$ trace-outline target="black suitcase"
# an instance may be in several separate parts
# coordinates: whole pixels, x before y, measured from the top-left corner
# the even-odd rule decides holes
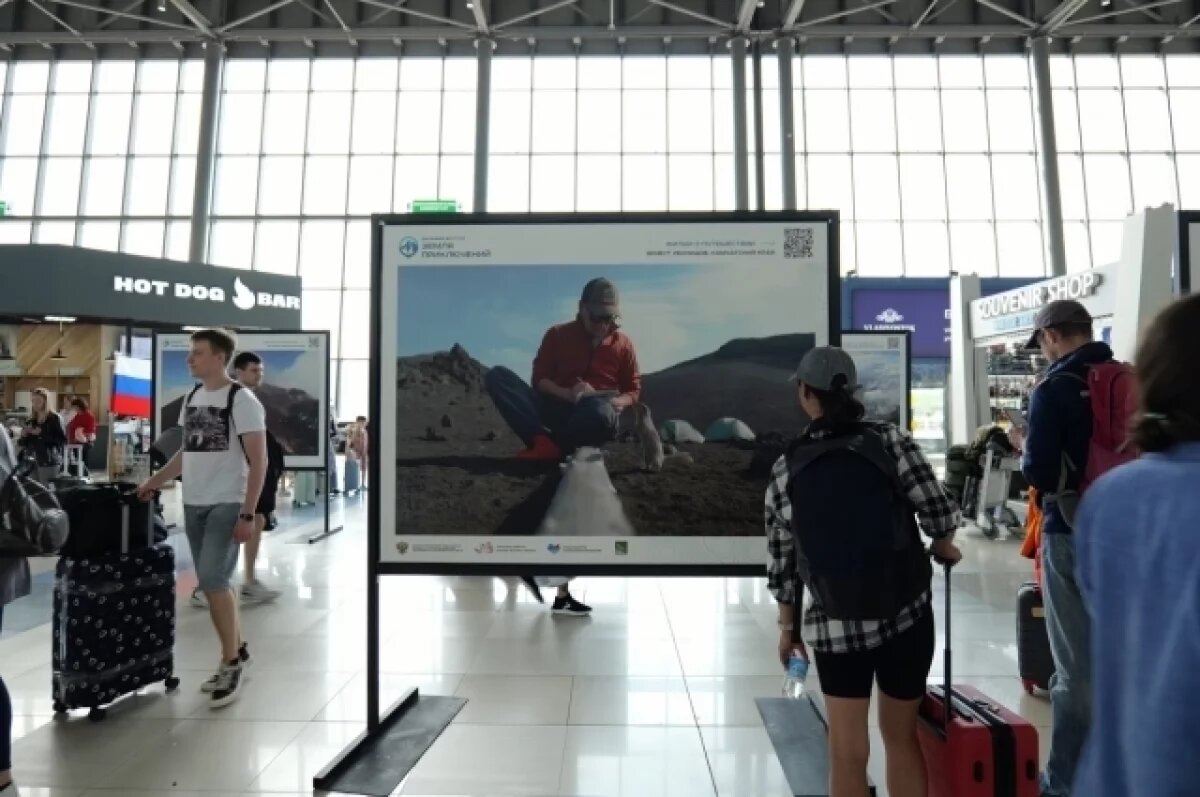
[[[122,482],[65,484],[56,488],[56,495],[70,522],[71,532],[60,554],[73,558],[84,558],[122,550],[122,535],[124,531],[124,511],[129,513],[129,527],[140,531],[153,522],[154,504],[140,501],[136,496],[136,484]],[[155,543],[166,539],[161,532]]]
[[[1042,592],[1036,582],[1027,582],[1020,587],[1017,594],[1017,648],[1019,673],[1027,693],[1033,694],[1035,688],[1044,691],[1048,691],[1055,668],[1047,631]]]
[[[153,543],[153,525],[142,520],[131,535],[130,518],[134,514],[127,508],[122,514],[123,539],[118,550],[83,557],[61,556],[56,568],[52,630],[52,680],[53,708],[57,714],[79,708],[91,709],[89,717],[97,722],[105,717],[107,705],[121,697],[161,681],[170,692],[180,684],[172,669],[175,628],[175,558],[172,546]]]

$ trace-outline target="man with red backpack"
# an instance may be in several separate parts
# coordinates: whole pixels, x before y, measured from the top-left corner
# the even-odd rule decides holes
[[[1091,671],[1089,615],[1077,581],[1073,522],[1081,493],[1100,475],[1133,456],[1124,446],[1134,406],[1133,376],[1129,365],[1116,362],[1109,345],[1094,340],[1093,318],[1079,301],[1057,300],[1039,310],[1029,348],[1038,349],[1052,363],[1030,399],[1027,431],[1013,433],[1014,442],[1023,449],[1023,474],[1043,498],[1042,558],[1046,620],[1056,671],[1051,683],[1053,722],[1050,753],[1042,776],[1041,797],[1066,797],[1071,794],[1077,764],[1091,723]]]

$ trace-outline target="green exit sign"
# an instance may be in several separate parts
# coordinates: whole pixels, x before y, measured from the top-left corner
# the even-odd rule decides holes
[[[9,211],[9,204],[4,201],[0,201],[0,217],[8,216]]]
[[[459,212],[459,207],[457,201],[453,200],[414,200],[409,203],[409,212],[415,214],[436,214],[455,213]]]

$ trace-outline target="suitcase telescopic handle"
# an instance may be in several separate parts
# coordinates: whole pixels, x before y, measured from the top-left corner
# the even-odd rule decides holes
[[[944,612],[944,680],[943,729],[948,732],[953,705],[952,684],[951,627],[951,562],[931,553],[935,562],[943,566],[945,585]]]

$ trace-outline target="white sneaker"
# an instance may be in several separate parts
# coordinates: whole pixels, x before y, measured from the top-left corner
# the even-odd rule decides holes
[[[195,608],[202,609],[208,609],[209,605],[206,594],[196,588],[192,593],[190,600],[190,605]]]
[[[241,601],[249,603],[264,603],[274,601],[281,595],[280,591],[267,586],[256,580],[244,583],[240,590]]]
[[[234,702],[240,693],[244,675],[244,668],[239,664],[223,664],[217,675],[217,680],[214,688],[210,695],[210,708],[215,709],[224,707]]]
[[[215,691],[220,682],[221,675],[220,668],[219,670],[201,684],[200,689],[201,693],[211,693]],[[247,644],[243,642],[239,650],[239,659],[240,663],[243,668],[248,668],[253,661],[248,650]],[[6,794],[1,797],[7,797]]]

